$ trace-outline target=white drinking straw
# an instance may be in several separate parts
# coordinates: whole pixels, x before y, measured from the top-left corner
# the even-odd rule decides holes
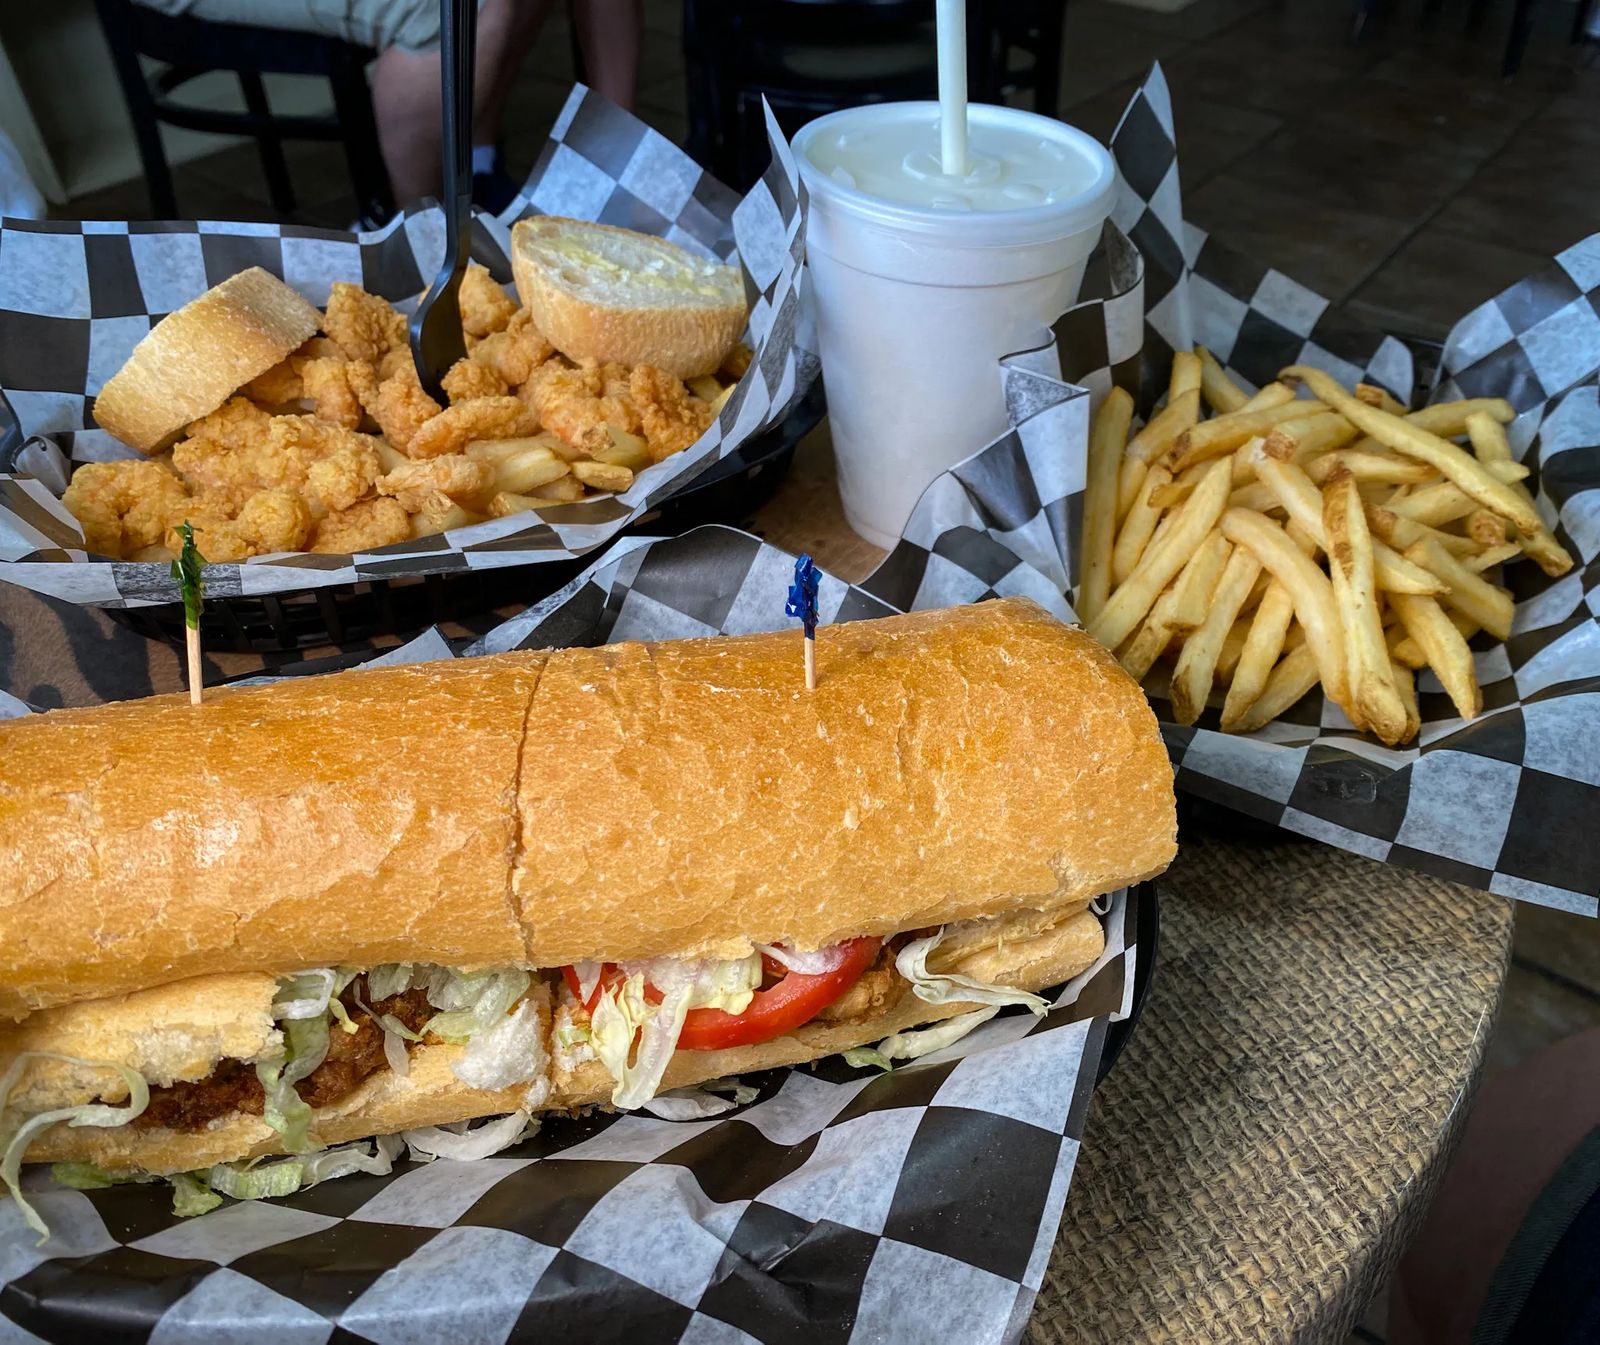
[[[967,65],[965,19],[965,0],[937,0],[936,15],[939,90],[941,114],[941,164],[944,175],[963,177],[967,170]]]

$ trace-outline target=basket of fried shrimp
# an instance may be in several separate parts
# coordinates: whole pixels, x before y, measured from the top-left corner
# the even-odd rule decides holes
[[[1089,631],[1169,709],[1177,725],[1195,724],[1208,704],[1219,705],[1222,731],[1248,734],[1281,717],[1317,686],[1353,725],[1391,746],[1412,742],[1421,728],[1415,675],[1430,668],[1461,718],[1472,719],[1484,709],[1470,641],[1504,641],[1511,636],[1514,608],[1506,568],[1528,561],[1553,577],[1567,573],[1574,562],[1539,515],[1507,441],[1513,407],[1500,398],[1474,398],[1410,409],[1377,385],[1346,387],[1321,369],[1293,365],[1253,396],[1235,384],[1205,349],[1176,354],[1165,406],[1134,433],[1129,394],[1114,388],[1097,410],[1090,431],[1079,588],[1073,605]]]

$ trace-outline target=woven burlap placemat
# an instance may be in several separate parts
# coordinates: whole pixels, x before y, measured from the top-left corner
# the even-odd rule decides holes
[[[1510,949],[1513,904],[1501,898],[1307,842],[1250,843],[1191,834],[1161,888],[1162,949],[1153,990],[1133,1040],[1095,1098],[1061,1228],[1030,1328],[1030,1345],[1082,1342],[1341,1341],[1389,1272],[1432,1196],[1467,1110],[1496,1013]]]

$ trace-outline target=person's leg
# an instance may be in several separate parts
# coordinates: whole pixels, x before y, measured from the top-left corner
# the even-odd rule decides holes
[[[623,108],[632,109],[635,100],[639,55],[642,37],[642,0],[574,0],[573,16],[586,68],[587,81],[590,86]]]
[[[473,142],[475,146],[493,146],[500,138],[503,113],[508,94],[551,8],[553,0],[484,0],[479,10]]]
[[[441,77],[439,51],[414,52],[392,46],[381,53],[373,67],[372,94],[380,147],[397,205],[403,206],[421,197],[439,193],[441,180]]]
[[[1591,1030],[1560,1041],[1483,1084],[1475,1102],[1459,1148],[1421,1227],[1402,1259],[1391,1296],[1388,1338],[1392,1345],[1467,1345],[1496,1269],[1531,1206],[1572,1151],[1600,1120],[1600,1030]]]
[[[438,50],[410,51],[397,46],[383,51],[374,67],[373,95],[382,152],[399,203],[439,192],[441,179],[441,76]],[[498,138],[507,95],[552,0],[484,0],[479,9],[474,78],[474,146],[493,146]]]

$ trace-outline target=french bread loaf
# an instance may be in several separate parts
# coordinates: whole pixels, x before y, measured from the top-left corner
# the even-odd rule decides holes
[[[317,332],[322,319],[316,308],[284,282],[261,267],[253,267],[232,276],[161,320],[135,347],[125,365],[101,388],[92,405],[96,423],[124,442],[146,453],[156,452],[172,441],[187,425],[217,409],[239,388],[276,364]]]
[[[0,1016],[113,995],[202,974],[396,962],[553,967],[591,958],[734,956],[763,941],[802,948],[1014,911],[1054,912],[1163,870],[1176,850],[1171,768],[1144,695],[1100,646],[1023,599],[826,627],[818,638],[818,688],[804,690],[799,631],[651,645],[615,645],[345,673],[209,694],[200,708],[174,696],[86,711],[58,711],[0,725]]]
[[[568,359],[653,365],[684,379],[715,372],[741,335],[747,316],[742,278],[738,268],[706,259],[662,239],[620,228],[554,216],[521,219],[513,226],[513,273],[518,294],[540,332]]]

